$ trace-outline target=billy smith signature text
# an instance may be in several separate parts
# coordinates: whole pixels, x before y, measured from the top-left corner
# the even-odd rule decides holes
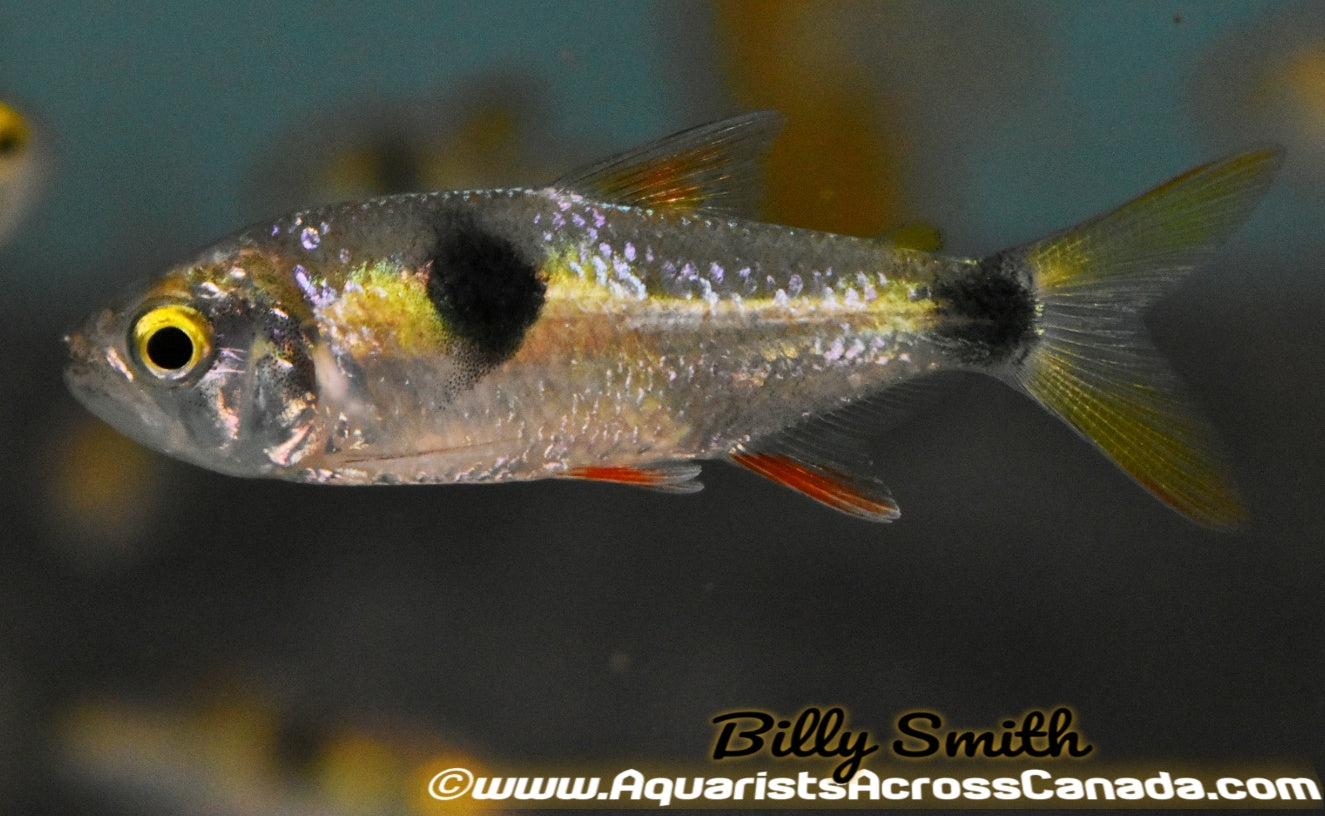
[[[893,755],[905,758],[925,758],[939,756],[977,758],[1079,758],[1090,754],[1093,748],[1072,726],[1074,715],[1072,709],[1060,706],[1047,713],[1038,709],[1027,710],[1019,720],[1005,719],[998,730],[945,730],[942,715],[928,711],[911,711],[898,716],[895,725],[897,737],[889,743]],[[714,760],[751,756],[763,753],[776,758],[842,758],[832,773],[837,782],[847,782],[860,768],[865,757],[879,750],[867,731],[847,729],[847,715],[842,707],[808,707],[793,718],[783,718],[768,712],[753,710],[725,712],[714,717],[711,722],[719,728],[712,754]]]

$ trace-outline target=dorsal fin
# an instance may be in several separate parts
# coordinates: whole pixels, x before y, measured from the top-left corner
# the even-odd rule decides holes
[[[944,247],[944,239],[941,229],[927,222],[913,221],[905,223],[882,236],[879,241],[898,248],[907,249],[930,253],[936,253]]]
[[[695,127],[613,156],[557,179],[553,187],[578,193],[603,203],[686,212],[700,211],[741,216],[751,216],[760,186],[756,164],[781,129],[782,117],[774,111],[757,111]]]

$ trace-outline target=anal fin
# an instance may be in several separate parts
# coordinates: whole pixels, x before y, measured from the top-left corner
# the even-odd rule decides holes
[[[637,486],[664,492],[684,494],[697,492],[704,486],[698,479],[701,469],[700,465],[689,461],[666,461],[643,466],[584,466],[570,469],[559,475],[564,478],[572,478]]]
[[[881,481],[869,474],[850,473],[830,465],[818,464],[783,449],[755,450],[739,445],[729,456],[733,462],[835,509],[861,519],[878,522],[889,522],[901,515],[887,488]]]

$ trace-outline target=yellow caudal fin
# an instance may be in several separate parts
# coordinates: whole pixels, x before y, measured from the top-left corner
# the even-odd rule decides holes
[[[1280,150],[1266,149],[1240,154],[1199,167],[1104,215],[1010,253],[1020,254],[1032,278],[1040,310],[1037,325],[1039,336],[1026,358],[1012,367],[1011,378],[1029,394],[1098,447],[1132,477],[1175,510],[1199,524],[1214,528],[1232,528],[1245,518],[1245,510],[1229,478],[1214,431],[1197,410],[1169,366],[1154,349],[1141,322],[1139,310],[1203,262],[1247,216],[1267,190],[1282,159]]]

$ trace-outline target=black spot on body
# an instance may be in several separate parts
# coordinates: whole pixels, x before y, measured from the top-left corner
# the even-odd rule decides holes
[[[468,213],[452,213],[439,224],[437,242],[431,256],[431,271],[427,287],[431,302],[448,328],[472,345],[486,364],[494,364],[508,358],[518,350],[529,327],[537,320],[545,299],[546,284],[536,264],[509,241],[476,223]]]
[[[931,287],[930,296],[938,305],[939,324],[936,330],[937,338],[960,362],[975,365],[991,365],[1003,362],[1026,349],[1035,338],[1036,303],[1022,270],[1021,256],[1011,253],[999,253],[975,264],[940,276]]]

